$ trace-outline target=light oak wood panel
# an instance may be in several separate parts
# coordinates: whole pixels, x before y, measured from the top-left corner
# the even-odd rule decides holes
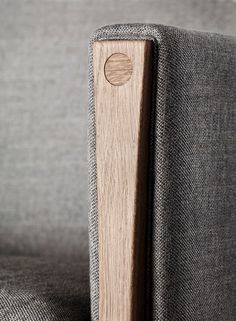
[[[148,171],[148,144],[151,84],[151,41],[96,41],[93,48],[94,62],[94,83],[96,122],[96,150],[97,172],[98,214],[99,248],[99,321],[138,321],[145,320],[144,312],[145,290],[145,237],[147,213]]]

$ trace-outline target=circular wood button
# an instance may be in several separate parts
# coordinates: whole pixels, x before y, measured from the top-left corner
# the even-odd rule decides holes
[[[127,82],[128,82],[131,77],[132,73],[132,63],[129,57],[126,55],[122,53],[115,53],[110,56],[106,61],[104,69],[105,76],[108,82],[113,85],[115,86],[119,86],[123,85]]]

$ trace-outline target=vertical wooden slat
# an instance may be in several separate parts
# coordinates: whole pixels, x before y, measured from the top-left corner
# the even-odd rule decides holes
[[[96,151],[97,173],[98,211],[99,250],[99,321],[145,321],[144,311],[145,275],[145,237],[147,213],[147,196],[148,146],[151,82],[151,41],[96,41],[93,48],[94,62],[94,84],[96,120]]]

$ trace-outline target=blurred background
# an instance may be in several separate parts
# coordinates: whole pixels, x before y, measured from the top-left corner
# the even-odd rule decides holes
[[[87,50],[89,36],[96,28],[108,24],[135,22],[160,23],[190,29],[236,35],[236,0],[140,0],[99,0],[18,0],[0,0],[0,253],[11,255],[15,254],[56,256],[61,255],[70,257],[71,253],[77,253],[78,259],[88,256],[88,244],[87,227],[88,223],[87,172]]]

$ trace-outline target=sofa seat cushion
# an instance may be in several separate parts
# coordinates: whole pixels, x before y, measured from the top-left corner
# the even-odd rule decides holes
[[[89,284],[88,262],[62,262],[55,259],[41,258],[36,257],[32,258],[24,257],[0,257],[0,320],[7,321],[42,321],[75,321],[85,321],[90,319]]]

